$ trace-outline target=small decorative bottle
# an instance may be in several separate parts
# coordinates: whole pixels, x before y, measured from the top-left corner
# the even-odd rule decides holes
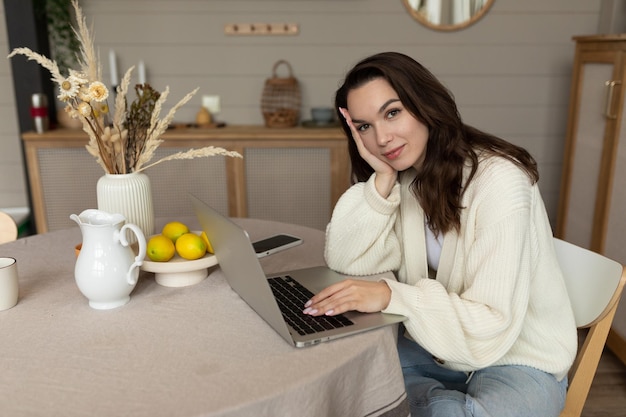
[[[49,128],[49,120],[48,113],[47,98],[44,94],[36,93],[31,96],[31,109],[30,109],[35,131],[40,134],[46,132]]]

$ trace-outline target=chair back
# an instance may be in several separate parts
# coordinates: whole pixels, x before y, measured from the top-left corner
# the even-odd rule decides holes
[[[18,230],[17,226],[15,222],[11,216],[4,212],[0,211],[0,244],[8,242],[13,241],[17,238],[18,234]]]
[[[589,328],[569,373],[569,385],[564,409],[560,417],[580,417],[597,369],[626,280],[626,271],[621,264],[604,256],[562,240],[554,238],[554,244],[557,258],[564,275],[565,282],[578,329]]]
[[[622,274],[623,266],[619,263],[604,256],[562,240],[554,238],[554,242],[558,261],[563,272],[568,293],[574,313],[577,327],[582,328],[590,327],[594,322],[602,317],[604,312],[615,303],[616,291]]]

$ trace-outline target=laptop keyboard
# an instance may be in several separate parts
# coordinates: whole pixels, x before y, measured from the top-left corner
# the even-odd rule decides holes
[[[314,294],[288,275],[287,276],[268,278],[271,287],[279,306],[285,321],[290,325],[301,335],[311,334],[321,331],[344,327],[354,324],[352,321],[343,315],[327,316],[320,316],[316,317],[304,314],[302,312],[304,305]]]

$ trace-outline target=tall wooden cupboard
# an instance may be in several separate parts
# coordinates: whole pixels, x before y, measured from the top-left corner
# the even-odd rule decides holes
[[[626,265],[626,129],[624,121],[624,90],[626,86],[626,34],[573,37],[576,44],[567,132],[556,235],[565,240],[603,254]],[[608,346],[626,364],[626,299],[622,299],[609,337]]]

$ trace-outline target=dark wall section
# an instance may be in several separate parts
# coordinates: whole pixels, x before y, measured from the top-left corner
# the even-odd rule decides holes
[[[30,113],[30,101],[33,93],[43,93],[47,95],[50,112],[50,120],[54,123],[55,115],[54,107],[55,101],[54,89],[48,71],[33,61],[29,61],[23,56],[16,56],[10,59],[13,76],[15,97],[19,122],[20,133],[34,129]],[[26,47],[46,56],[50,57],[46,19],[44,13],[35,13],[33,0],[4,0],[6,24],[8,36],[9,48],[7,55],[16,47]]]
[[[34,129],[30,113],[31,97],[33,93],[43,93],[47,95],[48,101],[49,116],[51,125],[56,124],[55,98],[53,85],[48,71],[33,61],[29,61],[25,56],[16,56],[10,59],[12,71],[19,129],[20,133]],[[42,0],[3,0],[4,6],[9,48],[5,55],[6,57],[15,47],[27,47],[46,56],[50,56],[46,19],[45,12],[35,13],[35,2]],[[28,233],[35,233],[36,226],[31,215]],[[29,177],[25,166],[25,173],[27,181],[27,190],[30,197]],[[22,152],[24,157],[24,149],[22,145]],[[32,214],[32,203],[30,209]]]

